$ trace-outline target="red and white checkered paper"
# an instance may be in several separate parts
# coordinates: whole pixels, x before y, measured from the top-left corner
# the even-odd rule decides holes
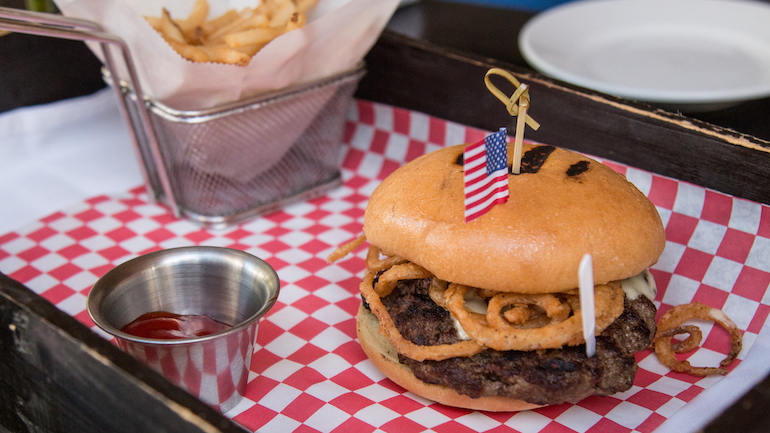
[[[165,207],[149,203],[143,187],[121,195],[96,197],[0,237],[0,271],[30,287],[65,312],[93,327],[85,309],[86,295],[95,281],[112,267],[135,256],[163,248],[191,245],[212,245],[242,249],[266,260],[277,270],[283,285],[276,305],[261,322],[245,399],[225,415],[252,431],[411,432],[429,430],[437,432],[491,431],[542,432],[651,432],[679,412],[698,403],[697,396],[731,376],[700,378],[667,371],[649,351],[637,355],[640,367],[632,390],[609,397],[592,397],[581,401],[518,413],[485,413],[441,406],[404,391],[371,366],[356,340],[354,316],[360,302],[358,286],[363,274],[365,251],[359,250],[352,257],[329,266],[324,259],[339,245],[360,235],[367,198],[381,180],[407,161],[443,146],[478,141],[486,132],[401,109],[357,100],[350,113],[345,136],[344,185],[322,197],[287,207],[280,211],[227,230],[212,231],[173,217]],[[659,209],[668,230],[665,252],[653,270],[659,289],[657,303],[662,313],[674,305],[697,300],[724,310],[744,332],[744,350],[730,370],[739,370],[770,313],[770,300],[766,294],[770,278],[770,211],[769,207],[615,163],[606,162],[637,185]],[[717,326],[703,322],[704,344],[689,360],[697,365],[717,365],[729,350],[728,336]],[[718,414],[711,405],[697,412],[711,418]]]

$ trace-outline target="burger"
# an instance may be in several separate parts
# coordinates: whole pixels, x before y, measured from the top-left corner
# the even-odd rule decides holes
[[[365,242],[369,242],[364,279],[360,285],[362,300],[357,316],[357,336],[366,355],[383,374],[408,391],[445,405],[487,411],[516,411],[621,392],[631,388],[637,369],[635,353],[647,349],[656,332],[655,284],[648,268],[657,261],[665,246],[665,233],[659,214],[649,199],[622,175],[603,164],[584,155],[551,146],[524,143],[519,174],[508,173],[510,198],[468,223],[464,217],[464,145],[448,147],[423,155],[393,172],[373,192],[365,210],[363,236],[329,256],[333,262]],[[587,356],[578,289],[580,261],[587,253],[592,255],[596,322],[595,354]]]

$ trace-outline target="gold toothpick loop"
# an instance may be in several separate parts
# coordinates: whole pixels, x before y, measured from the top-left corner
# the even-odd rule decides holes
[[[519,112],[520,100],[523,96],[529,99],[528,92],[528,86],[519,82],[514,76],[507,71],[499,68],[491,68],[486,74],[484,80],[486,86],[490,92],[504,104],[505,104],[508,112],[511,116],[518,116]],[[497,75],[505,78],[515,86],[516,90],[511,97],[508,96],[491,83],[490,75]],[[529,116],[525,114],[524,118],[528,126],[535,130],[539,128],[540,124]]]
[[[530,126],[534,130],[539,129],[539,124],[527,114],[530,103],[528,90],[528,86],[519,82],[514,76],[507,71],[499,68],[492,68],[485,74],[485,83],[489,91],[501,101],[505,104],[508,112],[512,116],[517,116],[514,146],[514,152],[512,160],[511,171],[514,174],[520,174],[523,143],[523,137],[525,128],[525,124]],[[491,83],[490,75],[498,75],[504,77],[517,88],[510,98]]]

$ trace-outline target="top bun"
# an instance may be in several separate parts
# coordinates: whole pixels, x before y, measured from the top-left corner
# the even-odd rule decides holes
[[[424,155],[401,167],[385,179],[372,194],[365,213],[364,233],[368,241],[390,256],[398,256],[420,265],[442,280],[499,291],[525,293],[549,293],[563,291],[578,287],[578,266],[585,253],[592,254],[595,283],[601,284],[634,276],[655,263],[665,247],[665,234],[660,215],[647,197],[621,175],[599,162],[577,153],[553,147],[524,144],[521,175],[508,175],[510,194],[507,203],[495,206],[486,214],[468,223],[464,222],[463,145],[448,147]],[[509,143],[509,167],[513,149]]]

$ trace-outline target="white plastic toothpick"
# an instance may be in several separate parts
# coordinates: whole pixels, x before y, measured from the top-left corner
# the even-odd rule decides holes
[[[588,358],[594,356],[596,348],[595,326],[596,320],[595,314],[594,285],[592,258],[590,254],[585,254],[582,259],[579,266],[579,286],[580,302],[582,317],[583,333],[586,344],[586,354]]]

